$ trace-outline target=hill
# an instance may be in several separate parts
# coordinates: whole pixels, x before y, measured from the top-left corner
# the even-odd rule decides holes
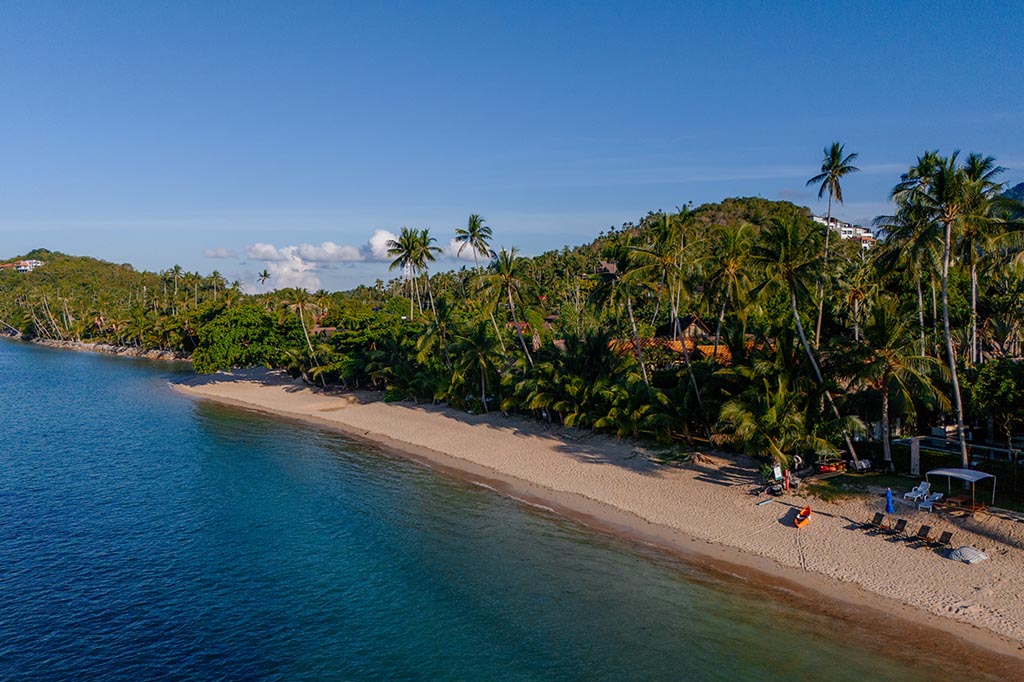
[[[1020,202],[1024,202],[1024,182],[1022,182],[1007,190],[1003,194],[1004,197]]]

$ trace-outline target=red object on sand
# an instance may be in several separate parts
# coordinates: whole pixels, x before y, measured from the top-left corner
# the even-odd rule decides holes
[[[812,511],[810,506],[805,506],[801,511],[794,521],[794,523],[797,528],[801,528],[809,522]]]

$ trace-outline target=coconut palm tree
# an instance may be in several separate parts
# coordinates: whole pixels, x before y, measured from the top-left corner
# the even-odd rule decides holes
[[[415,286],[415,281],[414,277],[416,265],[420,257],[420,235],[419,231],[402,226],[398,239],[387,241],[387,255],[395,258],[389,266],[389,271],[401,267],[409,290],[410,306],[409,318],[414,320]]]
[[[468,247],[472,250],[475,268],[479,270],[478,254],[484,254],[493,258],[493,253],[490,248],[490,241],[492,237],[492,229],[485,224],[485,220],[479,215],[474,213],[469,216],[467,228],[456,228],[456,240],[460,245],[456,255],[460,256],[464,249]]]
[[[840,180],[847,175],[861,170],[851,164],[859,157],[857,153],[846,154],[844,145],[834,141],[831,146],[824,149],[824,156],[821,166],[821,173],[808,180],[805,186],[811,186],[820,183],[818,195],[819,200],[827,191],[828,195],[827,226],[825,231],[824,254],[822,268],[823,272],[827,270],[828,265],[830,236],[832,230],[831,217],[833,199],[843,205],[843,196]],[[818,289],[819,299],[815,337],[815,347],[817,348],[820,342],[821,326],[823,314],[824,294],[824,285],[823,280]]]
[[[884,231],[884,236],[875,258],[878,271],[884,275],[904,272],[915,282],[917,309],[921,356],[927,354],[922,283],[926,278],[931,282],[934,292],[934,277],[939,268],[942,239],[942,233],[939,224],[931,219],[930,212],[917,201],[906,195],[896,198],[897,210],[893,216],[879,216],[873,223]]]
[[[939,158],[931,176],[921,189],[916,190],[914,196],[943,228],[943,250],[940,275],[941,285],[942,318],[948,365],[950,372],[962,466],[968,469],[969,460],[964,427],[963,406],[957,368],[957,361],[950,328],[949,311],[948,280],[953,248],[953,228],[963,219],[970,200],[971,184],[966,173],[958,161],[959,150],[955,150],[949,157]]]
[[[960,224],[955,250],[958,261],[968,266],[971,285],[971,313],[969,339],[969,361],[973,364],[980,362],[980,352],[978,344],[978,318],[977,314],[978,292],[978,275],[979,267],[996,246],[1004,232],[1005,224],[999,214],[997,200],[1003,185],[993,179],[1005,170],[996,165],[994,157],[971,153],[962,167],[967,180],[967,206]]]
[[[526,262],[518,256],[518,250],[514,247],[508,250],[500,249],[492,265],[492,272],[482,277],[481,293],[489,303],[487,307],[491,312],[503,297],[507,299],[516,333],[530,366],[533,367],[533,360],[525,342],[517,312],[517,301],[521,306],[530,294],[530,281],[526,275],[525,268]]]
[[[498,355],[495,339],[489,332],[486,321],[480,321],[455,337],[456,351],[456,371],[464,376],[468,376],[474,373],[479,373],[480,383],[480,398],[482,409],[487,412],[487,396],[488,378],[497,375],[497,367]]]
[[[598,282],[591,295],[592,302],[599,306],[624,306],[627,312],[633,336],[634,347],[645,384],[650,384],[643,356],[639,334],[634,315],[633,300],[634,293],[639,288],[635,278],[629,276],[630,261],[632,253],[629,235],[618,233],[610,239],[602,250],[602,257],[607,264],[597,276]]]
[[[752,292],[753,296],[766,289],[780,289],[788,296],[796,329],[819,385],[825,387],[825,381],[814,353],[806,337],[799,311],[798,300],[808,297],[808,282],[815,280],[822,264],[822,258],[818,251],[820,236],[806,220],[791,218],[787,220],[778,219],[761,233],[759,242],[751,249],[751,260],[763,270],[764,279]],[[844,422],[830,392],[826,387],[824,394],[838,422]],[[848,430],[843,428],[843,436],[850,453],[855,462],[859,461]]]
[[[707,284],[716,294],[719,300],[719,312],[716,326],[713,357],[713,361],[717,362],[718,348],[727,308],[730,304],[735,305],[741,301],[751,286],[747,266],[748,253],[752,242],[752,233],[749,223],[735,225],[714,228],[715,240],[711,250],[707,272]]]
[[[304,315],[308,313],[314,316],[319,313],[319,309],[307,291],[297,288],[292,290],[286,300],[286,304],[289,309],[297,314],[299,318],[304,337],[312,360],[315,365],[321,364],[312,345]],[[326,388],[325,379],[321,373],[321,383]]]
[[[259,273],[257,277],[258,280],[261,285],[267,284],[265,283],[270,280],[271,276],[268,270],[265,269]]]
[[[881,298],[874,303],[864,329],[865,342],[860,347],[865,356],[859,375],[864,383],[878,391],[881,397],[881,418],[884,459],[889,470],[893,470],[891,448],[890,417],[890,403],[895,402],[904,415],[912,416],[915,412],[915,399],[937,397],[948,408],[949,401],[937,391],[932,379],[932,374],[943,367],[936,359],[916,353],[912,319],[899,312],[898,302],[890,298]]]
[[[441,253],[442,249],[434,245],[436,239],[430,236],[429,229],[424,229],[419,231],[416,245],[415,258],[413,264],[415,271],[421,274],[424,278],[432,313],[436,316],[436,311],[432,288],[428,270],[430,268],[428,264],[436,260],[436,254]]]

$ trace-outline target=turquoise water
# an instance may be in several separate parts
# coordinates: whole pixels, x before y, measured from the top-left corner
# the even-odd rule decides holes
[[[561,680],[806,680],[925,679],[927,671],[865,654],[824,618],[798,613],[740,585],[594,533],[562,519],[317,428],[191,400],[168,390],[168,382],[187,370],[164,364],[0,343],[0,565],[0,679]]]

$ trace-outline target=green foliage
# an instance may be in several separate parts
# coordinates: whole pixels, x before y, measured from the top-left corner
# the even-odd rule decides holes
[[[864,419],[886,422],[890,412],[913,426],[944,418],[953,394],[942,329],[942,247],[947,220],[952,239],[947,287],[951,342],[962,375],[967,376],[976,418],[994,417],[1008,439],[1021,425],[1024,384],[1017,362],[990,358],[1024,356],[1024,279],[1015,264],[1024,259],[1024,241],[1007,205],[993,203],[998,189],[990,160],[975,154],[962,163],[928,152],[894,189],[897,214],[879,219],[883,241],[866,254],[856,243],[832,239],[828,260],[824,258],[825,231],[802,206],[757,198],[733,198],[695,208],[657,211],[602,233],[590,243],[524,258],[514,248],[492,247],[492,229],[475,213],[456,238],[478,256],[470,267],[430,274],[438,240],[422,229],[405,229],[389,248],[402,277],[346,292],[284,290],[248,297],[218,276],[186,272],[177,266],[161,273],[137,272],[130,267],[43,251],[25,255],[47,262],[31,274],[0,269],[0,321],[34,336],[190,351],[200,373],[241,366],[274,365],[322,385],[381,390],[388,400],[442,401],[477,413],[499,409],[570,427],[669,443],[710,438],[765,460],[787,463],[793,455],[835,455]],[[828,165],[850,166],[842,146],[826,151]],[[877,443],[863,448],[890,453],[899,467],[905,454]],[[949,166],[945,185],[935,186],[940,161]],[[842,188],[818,178],[837,201]],[[969,351],[972,334],[977,336],[978,353]],[[822,334],[816,333],[819,302]],[[681,334],[696,335],[682,346]]]
[[[272,367],[282,359],[282,337],[275,319],[261,306],[254,304],[244,304],[227,309],[201,326],[199,330],[200,343],[192,355],[194,369],[200,373],[209,373],[239,367],[263,366]]]

